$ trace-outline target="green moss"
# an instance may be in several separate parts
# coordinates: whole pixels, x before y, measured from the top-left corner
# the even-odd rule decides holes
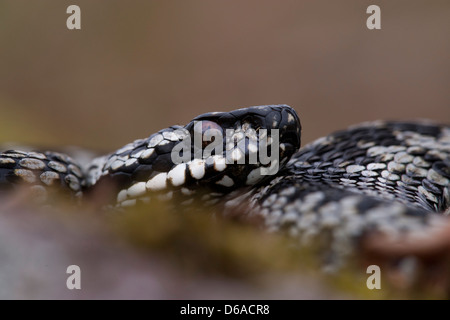
[[[403,288],[395,285],[387,275],[387,267],[382,267],[381,290],[369,290],[366,285],[367,278],[366,269],[367,262],[360,258],[359,253],[350,259],[347,265],[334,274],[327,275],[322,272],[320,265],[320,254],[324,246],[318,239],[307,247],[300,247],[295,241],[281,233],[269,234],[256,224],[222,218],[204,210],[189,212],[169,208],[164,202],[155,202],[150,205],[141,206],[120,212],[113,210],[100,212],[88,206],[82,207],[74,206],[72,202],[62,201],[58,210],[35,210],[44,213],[45,219],[54,219],[68,227],[83,230],[87,227],[94,228],[94,234],[109,234],[114,240],[124,240],[140,250],[142,254],[150,257],[159,256],[180,271],[192,276],[223,276],[254,284],[273,275],[299,276],[313,279],[333,291],[347,296],[366,299],[446,299],[444,291],[434,291],[422,286]]]
[[[208,212],[175,212],[166,207],[161,202],[150,206],[129,210],[112,218],[111,223],[114,230],[132,243],[145,250],[155,250],[163,253],[186,270],[196,270],[193,272],[211,272],[240,277],[251,277],[272,270],[293,270],[301,259],[300,252],[291,250],[287,240],[279,235],[271,235],[261,231],[250,225],[245,225],[220,218],[212,218]]]
[[[366,285],[367,278],[371,275],[366,273],[366,267],[357,256],[350,259],[348,265],[335,274],[325,275],[320,271],[319,259],[320,245],[313,245],[307,248],[301,247],[282,234],[270,234],[254,225],[241,223],[218,217],[212,217],[209,212],[182,212],[170,209],[162,203],[155,203],[150,206],[135,208],[112,216],[109,224],[114,232],[145,252],[157,252],[165,256],[182,270],[189,273],[218,274],[253,282],[262,276],[273,273],[290,275],[297,274],[315,278],[338,292],[365,299],[390,299],[445,298],[445,295],[437,295],[422,288],[404,290],[393,285],[383,273],[381,290],[369,290]]]

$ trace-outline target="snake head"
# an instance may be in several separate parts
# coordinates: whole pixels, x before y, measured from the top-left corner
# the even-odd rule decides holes
[[[268,175],[274,175],[300,147],[301,128],[300,121],[294,109],[286,105],[267,105],[239,109],[229,112],[214,112],[201,115],[193,119],[185,128],[194,139],[191,140],[191,154],[197,159],[203,159],[206,163],[220,161],[226,164],[225,168],[218,174],[213,174],[214,180],[206,179],[209,185],[213,183],[233,189],[245,185],[252,185],[258,182]],[[202,143],[197,142],[202,138],[195,139],[196,136],[203,137]],[[216,180],[219,176],[221,180]]]
[[[91,179],[90,186],[96,186],[98,180],[113,180],[120,189],[116,200],[119,205],[132,205],[138,200],[148,200],[156,194],[159,198],[170,199],[175,195],[190,198],[200,190],[204,190],[202,199],[206,200],[211,196],[217,198],[240,187],[254,185],[266,177],[276,174],[299,148],[301,128],[299,119],[294,109],[286,105],[267,105],[240,109],[229,112],[215,112],[203,114],[195,118],[185,126],[173,126],[162,130],[146,139],[138,140],[95,162],[89,173]]]

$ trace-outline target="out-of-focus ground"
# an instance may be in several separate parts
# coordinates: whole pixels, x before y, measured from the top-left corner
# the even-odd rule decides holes
[[[0,142],[10,141],[47,146],[77,145],[107,152],[174,124],[184,124],[198,114],[211,111],[225,111],[244,106],[285,103],[297,109],[302,122],[304,143],[357,122],[378,119],[406,119],[425,118],[450,123],[450,37],[450,2],[417,0],[380,1],[382,30],[369,31],[366,27],[366,9],[374,1],[356,0],[275,1],[254,0],[209,1],[205,0],[139,1],[97,0],[55,1],[0,0]],[[143,256],[125,245],[112,243],[110,238],[96,235],[103,228],[65,227],[51,219],[38,219],[31,213],[16,214],[3,209],[0,227],[0,297],[9,298],[265,298],[341,298],[347,296],[306,275],[272,277],[255,286],[240,280],[208,275],[192,276],[159,256]],[[77,294],[65,288],[66,265],[80,263],[86,277],[84,290]],[[71,31],[66,28],[66,9],[71,3],[81,6],[81,31]]]
[[[37,214],[34,210],[6,210],[3,206],[1,210],[0,239],[0,299],[327,299],[341,299],[350,297],[349,293],[342,293],[308,274],[302,274],[298,272],[260,272],[250,281],[245,277],[230,276],[219,272],[209,272],[204,274],[198,270],[192,270],[193,263],[175,263],[165,255],[158,254],[151,250],[141,251],[123,242],[109,233],[93,217],[85,217],[84,220],[66,217],[62,219],[54,215]],[[81,290],[69,290],[66,285],[67,280],[73,271],[67,272],[67,268],[72,265],[80,266],[81,273]],[[210,270],[217,268],[215,259],[208,256],[208,250],[206,258],[211,265]],[[194,253],[192,261],[200,258]],[[190,252],[197,249],[191,245]]]

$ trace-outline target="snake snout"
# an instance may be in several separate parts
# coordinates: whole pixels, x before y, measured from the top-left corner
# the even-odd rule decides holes
[[[301,144],[301,125],[299,117],[294,109],[286,105],[282,105],[278,108],[280,108],[281,118],[278,128],[280,133],[280,145],[281,149],[280,152],[284,155],[280,156],[283,157],[287,160],[300,148]]]

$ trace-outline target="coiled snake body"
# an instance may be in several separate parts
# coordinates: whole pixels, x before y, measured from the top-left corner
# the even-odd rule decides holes
[[[75,199],[80,199],[86,193],[103,185],[114,190],[110,204],[116,207],[126,207],[141,203],[151,203],[153,198],[172,201],[181,207],[187,206],[196,198],[204,205],[220,209],[225,214],[238,211],[250,216],[262,217],[267,228],[272,231],[283,230],[307,243],[317,236],[327,234],[330,251],[326,258],[332,260],[351,251],[357,238],[372,230],[388,233],[420,232],[439,222],[450,208],[450,126],[418,122],[392,122],[380,121],[365,123],[321,138],[299,150],[301,130],[300,121],[295,111],[287,105],[271,105],[241,109],[231,112],[207,113],[196,118],[184,127],[174,126],[162,130],[145,139],[136,140],[113,153],[96,159],[88,163],[80,163],[66,155],[53,152],[29,152],[10,150],[0,153],[0,190],[16,189],[24,184],[29,186],[35,196],[45,202],[51,199],[53,192],[62,192]],[[201,135],[211,128],[223,134],[223,153],[203,156],[191,139],[196,133]],[[260,162],[250,163],[251,154],[260,151],[262,134],[265,128],[270,141],[273,129],[279,130],[277,150],[279,157],[269,164]],[[175,163],[171,155],[175,147],[187,142],[192,156],[182,163]],[[274,174],[264,175],[261,170],[275,164],[278,169]],[[212,141],[203,141],[200,151],[204,151]]]

